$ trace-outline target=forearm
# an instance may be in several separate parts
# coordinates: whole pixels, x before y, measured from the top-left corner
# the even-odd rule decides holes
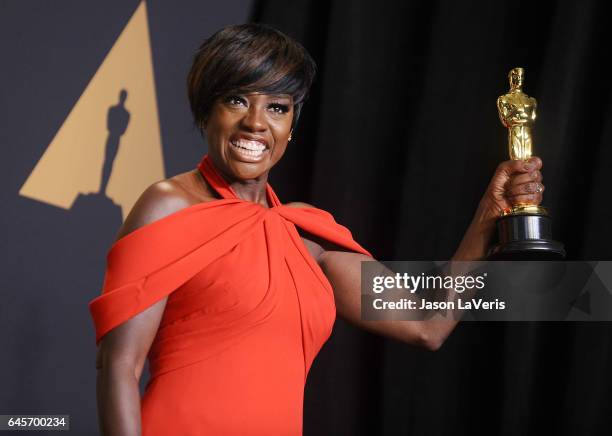
[[[460,244],[451,260],[456,261],[472,261],[483,260],[486,256],[494,234],[496,217],[491,215],[491,210],[496,210],[490,204],[490,200],[483,198],[469,226],[464,235]]]
[[[412,311],[411,321],[389,319],[385,321],[364,321],[361,317],[361,262],[375,260],[369,257],[355,253],[332,251],[325,251],[319,258],[319,263],[333,287],[338,314],[350,322],[369,331],[435,350],[441,345],[456,325],[461,314],[456,309],[446,316],[432,310],[416,309]],[[483,199],[452,260],[459,261],[479,260],[485,257],[495,226],[495,209]],[[385,295],[392,299],[396,297],[415,301],[415,307],[421,307],[421,297],[417,294],[407,293],[402,290],[387,291]],[[458,293],[449,288],[444,295],[440,296],[438,301],[457,301]],[[395,276],[396,273],[388,269],[381,262],[375,276]],[[461,274],[455,268],[462,268],[462,264],[454,266],[451,261],[450,274]],[[468,296],[464,292],[463,297]]]
[[[414,301],[414,309],[411,309],[410,320],[402,319],[402,315],[398,312],[389,312],[387,320],[363,320],[361,309],[361,262],[367,261],[375,264],[369,266],[369,273],[374,277],[395,277],[396,273],[370,257],[354,253],[326,252],[321,267],[333,286],[338,315],[349,322],[363,329],[414,345],[434,350],[438,349],[457,323],[451,314],[448,318],[444,318],[434,310],[420,308],[422,298],[418,293],[408,292],[401,288],[386,289],[383,294],[386,301],[399,301],[403,299]],[[455,299],[458,293],[449,288],[438,300],[445,299],[449,301]]]
[[[98,409],[101,436],[139,436],[141,432],[141,423],[139,382],[130,366],[117,364],[98,369],[97,380],[97,387]]]
[[[451,260],[451,274],[465,274],[467,266],[452,265],[453,262],[472,261],[483,260],[486,256],[491,243],[495,228],[495,216],[491,215],[491,210],[496,210],[491,205],[487,198],[483,198],[469,226],[464,235],[460,244]],[[424,334],[435,345],[431,348],[435,349],[440,346],[456,326],[460,319],[461,314],[458,310],[454,310],[444,316],[437,314],[431,318],[423,322]],[[446,301],[456,301],[460,295],[452,290],[448,291]],[[463,294],[463,298],[470,295]]]

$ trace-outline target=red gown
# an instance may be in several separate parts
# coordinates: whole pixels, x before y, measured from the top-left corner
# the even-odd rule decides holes
[[[369,255],[367,251],[354,241],[349,230],[337,223],[329,213],[316,208],[296,208],[282,205],[269,184],[266,188],[270,208],[240,199],[215,169],[208,157],[204,156],[197,168],[223,199],[193,205],[140,228],[116,241],[109,251],[102,295],[92,300],[89,306],[96,327],[96,344],[110,330],[167,296],[167,304],[157,333],[148,356],[151,375],[141,402],[143,436],[198,435],[302,435],[303,394],[306,378],[314,358],[331,333],[336,313],[331,285],[299,236],[296,226],[349,250]]]

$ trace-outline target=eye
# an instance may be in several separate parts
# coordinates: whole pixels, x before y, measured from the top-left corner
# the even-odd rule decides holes
[[[245,99],[239,96],[235,95],[229,95],[224,101],[230,105],[235,106],[245,105],[246,107],[246,103]]]
[[[282,104],[278,103],[270,103],[269,107],[274,113],[283,114],[287,113],[289,110],[289,106],[287,105]]]

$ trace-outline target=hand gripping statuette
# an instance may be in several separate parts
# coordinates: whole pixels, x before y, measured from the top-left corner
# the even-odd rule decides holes
[[[490,250],[489,259],[496,260],[536,260],[561,259],[565,257],[565,252],[563,244],[552,239],[552,221],[546,209],[538,205],[522,203],[503,211],[497,221],[498,237],[498,243]],[[522,92],[524,73],[523,68],[514,68],[509,73],[510,90],[507,94],[500,96],[497,100],[497,107],[502,124],[508,129],[508,143],[510,159],[527,161],[532,155],[532,138],[531,129],[536,118],[537,101]]]

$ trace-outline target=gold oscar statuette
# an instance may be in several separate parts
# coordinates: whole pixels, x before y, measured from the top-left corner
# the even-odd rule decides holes
[[[548,212],[545,208],[534,204],[522,203],[503,211],[497,221],[498,237],[498,243],[490,251],[489,258],[493,260],[531,260],[561,259],[566,256],[563,244],[552,239],[552,221]],[[524,68],[513,68],[508,75],[510,86],[509,92],[497,98],[497,108],[501,122],[508,130],[508,144],[510,160],[527,160],[532,156],[533,140],[531,131],[535,121],[537,104],[536,100],[523,92],[524,74]]]

